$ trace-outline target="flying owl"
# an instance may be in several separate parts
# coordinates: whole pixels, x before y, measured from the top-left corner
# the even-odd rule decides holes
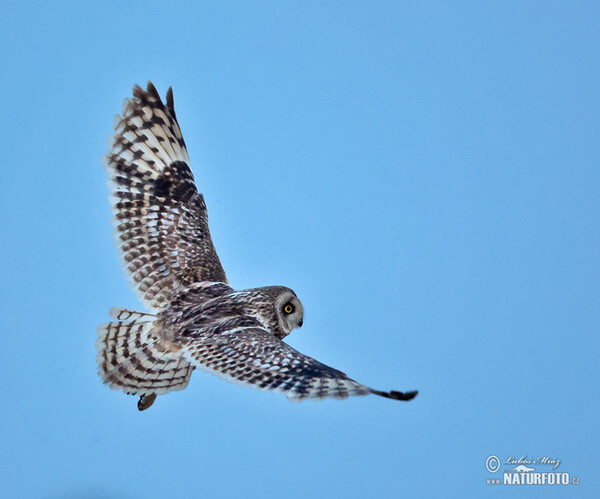
[[[97,343],[99,375],[112,388],[139,396],[138,409],[145,410],[153,404],[157,396],[186,387],[196,367],[232,382],[282,392],[291,400],[334,398],[342,399],[352,395],[374,394],[396,400],[412,400],[418,392],[378,391],[352,380],[345,374],[295,350],[283,341],[290,332],[303,324],[303,306],[293,290],[283,286],[270,286],[236,291],[230,286],[210,236],[205,200],[195,185],[185,144],[175,113],[172,89],[167,90],[165,105],[153,84],[149,82],[146,91],[135,85],[132,97],[123,101],[122,116],[116,115],[108,154],[103,157],[103,165],[109,176],[110,196],[114,218],[114,236],[128,280],[143,304],[149,309],[148,313],[116,308],[109,310],[113,321],[99,326]]]

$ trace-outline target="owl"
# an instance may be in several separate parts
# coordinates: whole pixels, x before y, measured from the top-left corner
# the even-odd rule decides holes
[[[283,286],[271,286],[240,290],[231,287],[211,239],[205,202],[195,185],[185,144],[176,116],[172,88],[168,90],[164,104],[154,86],[150,81],[145,90],[135,85],[132,98],[124,100],[122,115],[115,116],[108,152],[103,158],[103,165],[108,174],[115,240],[126,276],[148,313],[113,307],[109,312],[113,321],[100,325],[96,344],[99,375],[109,387],[139,396],[138,410],[145,410],[153,404],[157,396],[185,388],[197,367],[231,382],[284,393],[291,400],[334,398],[372,394],[391,399],[409,401],[419,392],[379,391],[356,382],[343,373],[299,352],[283,341],[291,331],[303,325],[303,306],[293,290]]]

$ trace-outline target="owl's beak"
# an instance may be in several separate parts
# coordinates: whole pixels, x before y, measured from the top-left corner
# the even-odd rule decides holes
[[[303,323],[303,319],[300,319],[297,324],[298,327],[302,327]]]

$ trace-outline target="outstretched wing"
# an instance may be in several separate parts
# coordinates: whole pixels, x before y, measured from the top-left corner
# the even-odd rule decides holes
[[[173,295],[193,283],[203,281],[228,282],[212,241],[209,230],[206,206],[202,194],[198,193],[189,164],[188,153],[175,114],[172,89],[167,90],[166,106],[150,81],[145,91],[136,85],[133,90],[133,98],[124,100],[122,114],[115,117],[114,125],[115,133],[110,140],[110,151],[103,159],[103,164],[108,173],[115,228],[114,235],[124,269],[132,287],[142,302],[151,309],[160,309],[169,302]]]
[[[216,375],[228,381],[245,385],[282,392],[291,400],[334,398],[345,398],[351,395],[366,395],[371,393],[385,397],[400,400],[410,400],[416,396],[418,392],[383,392],[369,388],[351,379],[345,374],[297,351],[260,327],[244,325],[248,323],[247,319],[240,318],[219,326],[208,336],[197,337],[191,336],[180,339],[183,356],[191,365]]]

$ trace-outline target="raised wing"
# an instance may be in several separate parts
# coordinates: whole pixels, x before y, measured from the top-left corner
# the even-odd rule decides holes
[[[180,339],[183,356],[191,365],[216,375],[228,381],[261,389],[267,389],[282,392],[291,400],[334,398],[345,398],[351,395],[361,395],[374,394],[398,400],[410,400],[416,396],[418,392],[383,392],[369,388],[351,379],[343,373],[299,352],[263,329],[255,325],[246,316],[216,324],[208,334],[205,330],[201,336],[191,335]]]
[[[111,137],[109,153],[103,158],[103,164],[108,173],[115,227],[114,236],[122,261],[122,265],[133,289],[144,304],[151,309],[161,309],[178,293],[193,283],[203,281],[228,282],[212,241],[209,230],[206,206],[202,194],[198,193],[189,164],[189,157],[175,114],[172,89],[167,91],[166,106],[162,101],[155,87],[149,81],[146,91],[136,85],[133,90],[133,98],[124,100],[122,115],[116,115],[114,123],[115,134]]]

